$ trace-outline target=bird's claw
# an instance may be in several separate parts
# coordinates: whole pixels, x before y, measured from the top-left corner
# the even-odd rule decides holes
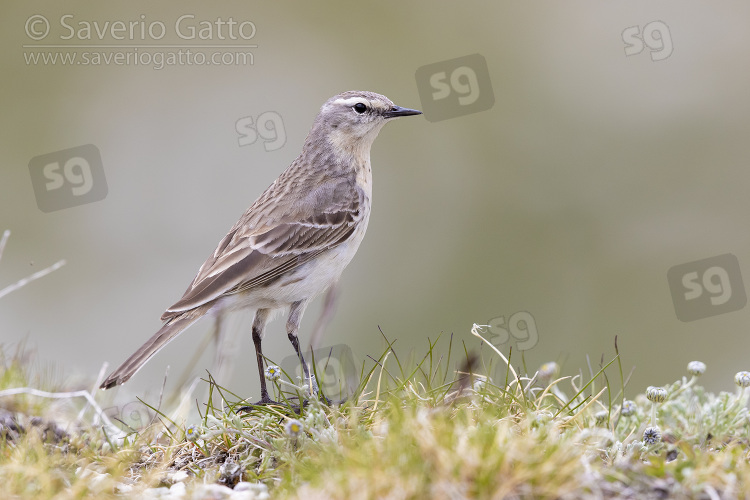
[[[310,401],[306,399],[302,401],[302,406],[289,403],[284,403],[273,400],[270,397],[266,396],[261,398],[258,402],[248,405],[240,407],[237,411],[244,412],[251,412],[255,407],[262,406],[277,405],[275,406],[289,407],[294,413],[301,414],[301,408],[307,407],[310,403]],[[334,401],[324,396],[317,396],[329,407],[334,405]],[[340,404],[346,400],[342,400],[336,403]]]

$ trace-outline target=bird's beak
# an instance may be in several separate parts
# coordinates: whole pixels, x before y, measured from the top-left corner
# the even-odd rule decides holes
[[[385,112],[384,115],[387,118],[393,118],[405,116],[418,115],[422,114],[422,112],[418,110],[406,108],[394,105],[391,109]]]

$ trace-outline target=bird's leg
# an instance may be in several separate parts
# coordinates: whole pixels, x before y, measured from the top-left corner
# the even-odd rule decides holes
[[[305,383],[310,379],[310,375],[309,370],[305,362],[299,346],[298,333],[302,315],[307,304],[307,301],[299,301],[291,304],[289,315],[286,326],[289,339],[298,357],[303,368],[304,373]]]
[[[269,398],[264,371],[264,359],[261,346],[263,335],[263,331],[269,316],[270,311],[267,309],[257,309],[252,327],[252,338],[254,343],[261,386],[261,400],[256,403],[256,405],[267,404],[277,403]]]
[[[305,361],[299,346],[298,332],[302,315],[307,305],[308,301],[299,301],[292,304],[287,322],[287,327],[288,337],[296,353],[303,368],[304,378],[303,384],[307,387],[313,386],[311,395],[317,395],[319,390],[317,380],[312,379],[309,369]],[[326,398],[326,401],[329,405],[331,401]]]

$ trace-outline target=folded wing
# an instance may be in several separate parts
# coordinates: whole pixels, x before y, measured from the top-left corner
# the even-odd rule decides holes
[[[266,285],[348,239],[363,218],[364,194],[358,186],[350,181],[343,179],[324,185],[302,198],[302,202],[288,208],[275,223],[269,225],[267,220],[254,224],[245,216],[234,226],[203,265],[181,299],[162,315],[162,320],[168,320],[185,311],[193,309],[224,296]],[[260,207],[250,207],[257,214]]]

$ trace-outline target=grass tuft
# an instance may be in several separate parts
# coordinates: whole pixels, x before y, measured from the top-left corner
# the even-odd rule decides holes
[[[312,381],[295,380],[272,369],[268,374],[273,397],[284,405],[247,406],[250,401],[232,393],[207,374],[208,399],[198,406],[198,418],[188,423],[180,412],[169,414],[154,405],[148,405],[157,417],[144,429],[123,429],[113,434],[95,411],[80,412],[86,401],[40,398],[33,394],[11,394],[8,390],[29,387],[59,394],[65,389],[34,375],[24,352],[0,356],[0,498],[93,498],[158,496],[227,497],[242,492],[242,498],[337,499],[364,498],[638,498],[661,497],[700,498],[741,498],[750,496],[748,457],[750,438],[745,377],[737,375],[735,390],[712,395],[696,384],[706,365],[691,363],[685,375],[665,388],[650,388],[629,398],[618,351],[584,374],[560,375],[557,363],[548,363],[532,372],[511,365],[510,359],[486,342],[478,354],[450,339],[429,341],[425,355],[409,359],[397,354],[391,341],[379,358],[370,358],[361,368],[359,387],[345,402],[325,404],[330,396],[314,390]],[[481,327],[475,327],[473,334],[481,339]]]

